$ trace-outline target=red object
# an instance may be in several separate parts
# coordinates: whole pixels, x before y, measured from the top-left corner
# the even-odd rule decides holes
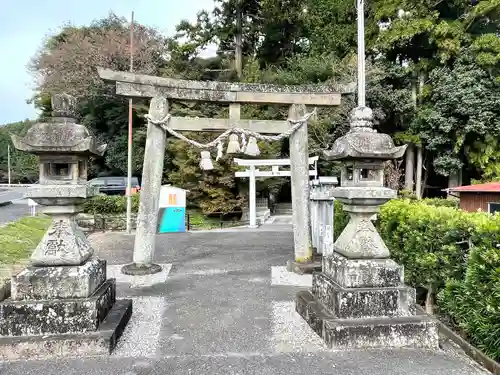
[[[500,193],[500,182],[492,182],[488,183],[463,186],[452,188],[449,189],[449,191],[454,192],[473,192],[496,193]]]

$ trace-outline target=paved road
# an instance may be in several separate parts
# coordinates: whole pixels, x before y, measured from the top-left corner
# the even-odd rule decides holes
[[[0,205],[4,203],[6,203],[23,198],[23,194],[19,192],[0,188]]]
[[[108,260],[108,277],[116,278],[118,298],[133,297],[133,316],[113,355],[99,358],[8,362],[0,364],[0,375],[204,375],[305,375],[473,375],[486,374],[459,353],[446,350],[394,350],[333,352],[324,347],[322,340],[313,332],[294,310],[294,296],[298,290],[311,287],[311,276],[286,273],[285,263],[293,256],[293,235],[288,231],[235,231],[171,234],[157,236],[155,261],[163,265],[163,271],[151,276],[134,278],[120,273],[121,266],[132,261],[133,236],[117,233],[96,233],[89,237],[99,257]]]
[[[15,201],[15,203],[10,205],[0,206],[0,227],[8,223],[19,219],[30,214],[30,209],[26,201]]]

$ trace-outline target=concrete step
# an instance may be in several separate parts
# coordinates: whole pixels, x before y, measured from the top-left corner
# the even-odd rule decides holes
[[[289,216],[293,215],[293,210],[289,209],[277,209],[274,211],[274,215],[285,215]]]
[[[284,203],[278,203],[276,204],[276,208],[292,209],[292,203],[286,202]]]

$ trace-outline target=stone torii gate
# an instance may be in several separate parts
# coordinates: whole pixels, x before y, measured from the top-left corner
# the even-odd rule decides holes
[[[279,86],[275,85],[183,80],[143,75],[98,68],[99,75],[104,81],[116,83],[116,94],[128,97],[151,98],[163,98],[170,100],[219,102],[229,104],[229,119],[170,117],[169,128],[179,131],[224,131],[231,128],[243,128],[260,133],[279,134],[287,131],[290,125],[285,121],[240,119],[240,107],[241,103],[266,104],[290,104],[289,119],[298,120],[306,114],[305,106],[336,106],[340,104],[341,93],[353,93],[355,85],[333,87],[316,85],[294,86]],[[123,272],[134,274],[159,272],[160,268],[152,263],[153,259],[158,207],[158,199],[161,182],[166,139],[165,130],[149,122],[144,159],[143,180],[135,241],[133,264],[125,267]],[[290,151],[292,190],[295,261],[301,263],[309,262],[312,257],[309,210],[309,190],[307,125],[305,124],[290,136]],[[168,100],[159,111],[164,113],[155,115],[161,117],[168,115]]]

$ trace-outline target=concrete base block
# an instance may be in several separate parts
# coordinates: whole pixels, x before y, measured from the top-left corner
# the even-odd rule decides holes
[[[438,348],[438,326],[436,320],[426,315],[417,315],[415,290],[403,284],[403,268],[390,259],[351,259],[337,253],[323,257],[323,273],[313,273],[312,292],[304,291],[297,293],[296,310],[325,342],[328,347],[336,349],[399,348],[403,347],[424,348]]]
[[[60,334],[95,331],[108,314],[116,300],[116,284],[113,278],[104,282],[92,296],[87,298],[71,299],[37,300],[14,301],[6,300],[0,303],[0,336],[23,336],[53,334]]]
[[[106,279],[106,261],[94,258],[79,266],[39,267],[29,267],[24,270],[12,278],[11,297],[14,300],[44,300],[74,298],[86,298],[92,295],[96,290]]]
[[[343,288],[323,273],[314,273],[313,278],[312,293],[320,303],[337,317],[342,319],[353,318],[359,319],[364,318],[402,317],[415,315],[415,306],[416,300],[415,289],[404,286],[397,287],[375,288]]]
[[[380,287],[394,287],[403,285],[404,275],[403,266],[399,265],[391,259],[349,259],[337,253],[333,253],[323,258],[323,272],[328,276],[336,283],[344,287],[349,288]]]
[[[102,355],[109,355],[115,347],[119,338],[122,334],[132,314],[132,300],[127,299],[117,301],[99,326],[98,331],[85,333],[50,335],[36,335],[12,337],[0,337],[0,360],[5,361],[12,360],[41,359],[63,357],[80,357]]]
[[[322,266],[321,261],[314,261],[306,263],[301,263],[293,261],[288,261],[286,266],[288,272],[293,272],[301,275],[304,274],[311,274],[315,272],[320,272],[322,268]]]
[[[121,272],[126,275],[138,276],[154,274],[159,272],[163,269],[160,265],[154,264],[146,265],[134,263],[123,266]]]
[[[437,322],[431,317],[424,315],[417,315],[404,317],[390,318],[356,319],[341,319],[333,315],[320,303],[314,297],[310,292],[302,291],[297,294],[296,305],[296,310],[319,336],[323,338],[328,347],[337,350],[380,348],[400,348],[405,347],[438,349],[438,331]]]

